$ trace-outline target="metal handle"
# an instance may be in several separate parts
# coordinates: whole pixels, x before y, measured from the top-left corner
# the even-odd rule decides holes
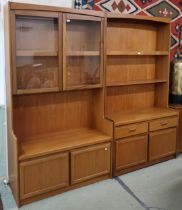
[[[167,122],[161,122],[161,124],[160,122],[161,126],[167,125],[169,123]]]
[[[136,131],[137,128],[135,127],[131,128],[128,128],[129,131],[132,132]]]
[[[107,149],[109,148],[105,148],[105,151],[109,150]]]

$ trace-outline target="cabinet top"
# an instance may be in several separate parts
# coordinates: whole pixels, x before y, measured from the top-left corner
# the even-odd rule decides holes
[[[100,17],[106,17],[109,19],[120,19],[118,18],[125,19],[130,19],[141,20],[152,21],[157,22],[170,23],[171,19],[169,18],[158,17],[154,17],[138,15],[130,15],[115,13],[99,11],[89,10],[81,10],[77,9],[60,7],[54,6],[43,5],[31,4],[23,3],[9,2],[9,8],[12,10],[30,10],[38,11],[57,12],[61,12],[78,14],[95,16]]]
[[[31,4],[23,3],[9,2],[9,8],[12,10],[27,10],[40,11],[55,12],[59,12],[72,13],[77,14],[88,15],[100,17],[105,17],[105,13],[101,11],[87,10],[82,10],[70,8],[59,7],[53,6],[43,5]]]
[[[133,15],[125,14],[113,13],[107,12],[106,15],[108,19],[128,19],[132,20],[130,19],[137,20],[143,20],[156,22],[169,23],[171,22],[171,19],[169,18],[159,17],[155,17],[140,15]]]

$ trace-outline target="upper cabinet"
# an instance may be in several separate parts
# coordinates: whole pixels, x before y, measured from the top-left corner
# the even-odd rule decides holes
[[[13,91],[14,94],[22,94],[48,92],[52,92],[64,90],[95,88],[102,87],[103,57],[103,26],[104,18],[93,16],[58,12],[24,11],[16,10],[12,15],[11,21],[13,37],[12,44]]]
[[[13,60],[13,66],[12,66],[14,70],[13,75],[13,84],[14,94],[23,94],[28,93],[41,92],[58,91],[59,81],[58,82],[59,68],[59,41],[58,37],[59,25],[58,13],[34,12],[17,12],[16,10],[15,16],[12,20],[13,27],[15,35],[15,40],[12,40],[12,44],[14,48],[13,53],[16,54],[12,56]]]
[[[63,17],[63,89],[67,90],[72,89],[92,88],[101,87],[102,83],[102,79],[103,53],[102,54],[103,48],[103,36],[102,32],[103,22],[102,18],[90,16],[73,14],[64,14]]]

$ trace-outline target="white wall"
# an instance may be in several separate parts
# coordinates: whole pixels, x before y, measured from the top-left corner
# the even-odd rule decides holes
[[[2,6],[3,0],[0,0],[1,5],[0,10],[0,105],[4,105],[5,103],[5,73],[4,68],[5,70],[4,57],[4,43],[3,39],[4,35],[4,31],[3,27],[4,29],[3,18],[3,11]]]
[[[4,50],[4,30],[3,7],[6,3],[7,5],[8,0],[0,0],[1,5],[0,10],[0,105],[4,105],[5,103],[5,66],[4,55],[5,57]],[[64,7],[73,7],[74,3],[74,0],[9,0],[12,2],[28,3],[37,4],[48,5]]]
[[[73,0],[11,0],[11,2],[15,2],[28,3],[38,4],[49,5],[55,6],[68,7],[72,7],[73,5]]]

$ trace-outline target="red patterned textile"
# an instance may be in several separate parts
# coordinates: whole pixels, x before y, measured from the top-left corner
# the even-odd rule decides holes
[[[179,44],[179,38],[178,40],[179,33],[179,29],[182,24],[182,0],[95,0],[95,4],[94,9],[97,10],[107,11],[111,12],[115,12],[124,14],[145,15],[152,16],[167,17],[171,18],[172,23],[171,26],[171,60],[175,59],[177,55],[177,47]]]

